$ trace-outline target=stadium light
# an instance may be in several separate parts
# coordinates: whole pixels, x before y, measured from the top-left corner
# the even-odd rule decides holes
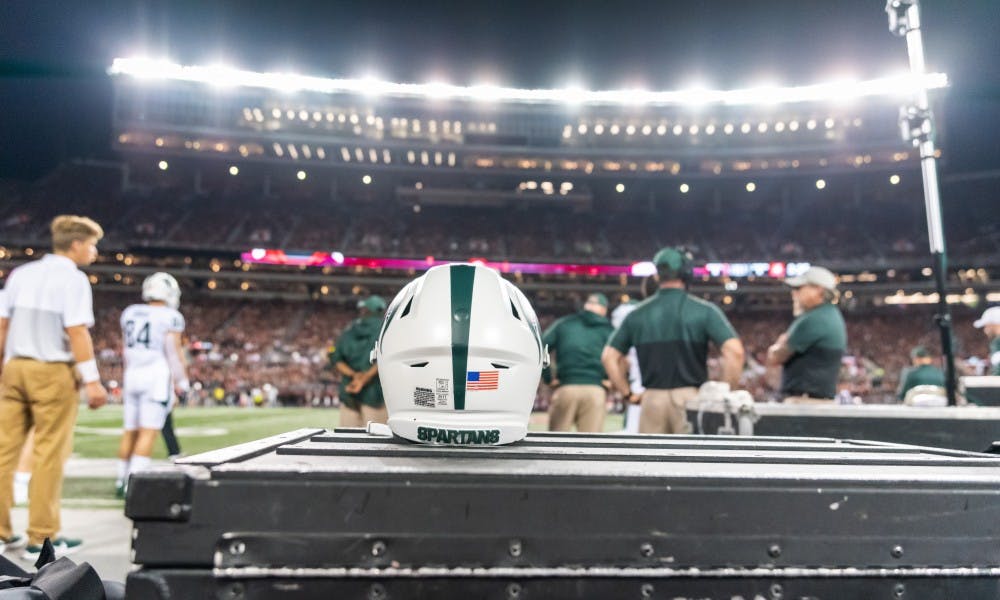
[[[892,33],[899,37],[904,37],[914,26],[910,21],[911,19],[908,13],[914,4],[913,0],[889,0],[885,9],[887,13],[889,21],[889,28]]]
[[[308,91],[330,94],[355,94],[369,96],[389,96],[415,98],[553,104],[684,106],[725,105],[764,105],[847,100],[875,96],[905,97],[920,89],[936,89],[948,86],[948,77],[945,73],[902,74],[864,81],[845,80],[795,87],[762,87],[728,90],[689,89],[685,90],[652,91],[637,89],[616,90],[552,89],[527,89],[485,85],[461,86],[437,82],[424,84],[388,82],[372,78],[348,79],[314,77],[288,73],[253,72],[219,65],[209,66],[184,66],[165,60],[135,57],[115,59],[108,71],[111,75],[132,77],[139,80],[176,80],[231,87],[236,86],[270,89],[282,92]]]

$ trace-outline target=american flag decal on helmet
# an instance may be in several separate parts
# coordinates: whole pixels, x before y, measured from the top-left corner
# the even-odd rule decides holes
[[[467,391],[476,391],[497,390],[499,382],[499,370],[493,370],[489,371],[468,371],[466,386]]]

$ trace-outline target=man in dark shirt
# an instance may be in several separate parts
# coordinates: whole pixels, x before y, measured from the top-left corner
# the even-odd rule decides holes
[[[687,293],[686,286],[692,275],[691,255],[681,249],[664,247],[654,258],[660,290],[630,313],[609,339],[601,357],[614,389],[633,402],[641,402],[639,433],[684,433],[689,431],[685,404],[696,396],[698,387],[708,379],[707,358],[709,342],[714,343],[721,351],[723,367],[723,379],[733,387],[737,385],[744,361],[743,345],[729,321],[716,305]],[[622,364],[622,358],[633,346],[636,350],[645,391],[639,398],[633,397]]]
[[[543,378],[555,388],[549,412],[549,429],[553,431],[569,431],[574,425],[579,432],[602,432],[606,411],[606,390],[603,385],[606,375],[601,360],[601,351],[613,328],[606,317],[608,301],[604,294],[595,293],[588,296],[581,311],[562,318],[553,323],[543,336],[543,342],[547,345],[552,358],[549,368],[543,371]]]
[[[836,296],[837,284],[836,275],[822,267],[811,267],[800,276],[787,279],[785,283],[791,287],[795,319],[787,331],[780,336],[768,350],[767,361],[770,366],[782,365],[781,391],[786,403],[812,403],[833,402],[835,395],[842,357],[846,349],[847,341],[846,328],[842,315],[833,302]]]
[[[905,369],[901,375],[897,395],[899,400],[904,400],[908,391],[918,386],[935,386],[943,389],[945,385],[945,376],[941,369],[934,365],[934,359],[926,348],[922,346],[916,346],[910,353],[912,367]]]
[[[331,364],[341,375],[339,395],[341,405],[339,422],[341,427],[363,427],[369,422],[386,423],[388,418],[376,364],[371,363],[370,355],[381,326],[386,303],[380,296],[372,295],[358,302],[359,316],[342,333],[329,357]]]

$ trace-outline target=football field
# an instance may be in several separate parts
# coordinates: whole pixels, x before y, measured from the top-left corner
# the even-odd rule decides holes
[[[339,425],[339,410],[331,408],[236,408],[232,407],[194,408],[179,407],[173,412],[175,429],[184,454],[188,456],[258,439],[301,428],[333,428]],[[95,411],[81,408],[75,432],[73,456],[77,458],[115,458],[121,433],[122,413],[121,406],[107,406]],[[531,430],[544,430],[547,426],[547,414],[534,412],[531,421]],[[622,415],[609,414],[605,422],[605,431],[621,430]],[[153,459],[166,459],[166,451],[161,439],[154,447]]]
[[[179,407],[173,413],[176,432],[184,454],[188,456],[251,441],[301,428],[333,428],[339,425],[339,410],[331,408],[241,408],[231,407],[191,408]],[[90,463],[104,465],[97,470],[110,474],[81,473],[73,468],[67,468],[63,496],[68,505],[76,507],[121,509],[122,502],[114,497],[113,461],[116,457],[121,433],[122,409],[120,405],[111,405],[96,411],[81,408],[75,430],[73,458],[75,464]],[[546,413],[533,413],[530,426],[531,430],[546,430],[548,421]],[[619,431],[622,426],[622,414],[609,414],[605,422],[605,431]],[[158,440],[154,448],[153,459],[166,460],[166,451],[162,440]]]

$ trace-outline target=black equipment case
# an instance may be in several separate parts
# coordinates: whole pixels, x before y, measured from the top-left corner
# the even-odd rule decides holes
[[[1000,440],[1000,407],[980,406],[917,407],[898,404],[837,405],[831,402],[822,404],[755,403],[751,405],[753,422],[752,433],[759,436],[798,436],[848,438],[981,452],[987,451],[994,441]],[[730,428],[734,426],[741,415],[719,403],[700,405],[696,399],[687,404],[687,415],[695,433],[712,434],[726,427],[726,410],[730,411]]]
[[[652,436],[532,433],[523,441],[507,447],[459,448],[421,446],[352,429],[301,430],[185,459],[177,465],[132,476],[125,512],[134,521],[133,561],[141,567],[128,576],[127,599],[304,599],[495,598],[509,600],[565,598],[831,599],[1000,598],[1000,456],[884,443],[811,438]]]

